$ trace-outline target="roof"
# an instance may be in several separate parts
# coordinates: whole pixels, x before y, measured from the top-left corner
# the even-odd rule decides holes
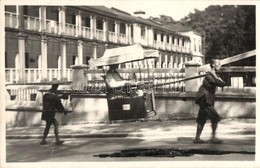
[[[182,35],[177,31],[171,27],[166,27],[163,25],[155,22],[149,19],[145,19],[140,17],[133,16],[130,14],[124,11],[120,10],[116,8],[108,8],[104,6],[81,6],[76,8],[84,10],[88,12],[94,13],[105,17],[109,17],[114,19],[123,21],[127,22],[136,23],[140,23],[149,26],[153,27],[156,30],[161,31],[167,33],[178,35],[184,37],[189,38],[188,36]]]

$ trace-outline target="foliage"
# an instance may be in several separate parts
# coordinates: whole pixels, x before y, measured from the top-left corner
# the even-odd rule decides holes
[[[191,13],[180,21],[183,25],[188,26],[205,36],[205,54],[207,58],[223,58],[255,49],[255,6],[234,6],[227,5],[223,6],[210,6],[203,11],[195,10],[195,13]]]
[[[208,7],[203,11],[195,9],[194,13],[191,13],[187,16],[177,22],[169,16],[164,15],[160,15],[160,18],[154,17],[149,18],[154,21],[159,22],[164,25],[174,25],[177,23],[187,27],[191,28],[197,32],[201,33],[205,40],[203,40],[206,59],[215,58],[223,58],[231,56],[255,49],[256,48],[255,35],[255,23],[256,15],[255,17],[256,10],[254,5],[239,5],[241,6],[227,5],[221,6],[217,5],[213,5]]]

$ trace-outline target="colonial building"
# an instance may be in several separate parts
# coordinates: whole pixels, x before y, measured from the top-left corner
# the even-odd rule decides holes
[[[55,77],[60,79],[71,80],[71,71],[70,66],[77,64],[88,64],[88,60],[101,57],[107,48],[111,48],[139,43],[145,48],[158,49],[160,54],[159,59],[148,63],[152,68],[182,68],[185,62],[191,60],[195,60],[203,62],[201,35],[190,31],[184,33],[164,26],[160,24],[147,19],[142,18],[114,8],[108,8],[104,6],[5,6],[5,55],[6,77],[6,82],[31,82],[45,80],[49,80]],[[123,67],[134,68],[133,64],[127,64]]]

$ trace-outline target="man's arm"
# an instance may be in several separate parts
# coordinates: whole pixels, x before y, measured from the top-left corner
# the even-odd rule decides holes
[[[216,73],[215,71],[210,71],[210,74],[214,77],[215,81],[215,84],[220,87],[224,87],[226,84]]]

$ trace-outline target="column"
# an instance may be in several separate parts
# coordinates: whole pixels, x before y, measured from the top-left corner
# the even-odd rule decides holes
[[[40,30],[38,31],[45,32],[47,27],[46,22],[46,7],[45,6],[41,6],[39,7],[39,11],[40,25]]]
[[[125,29],[126,35],[126,44],[129,44],[129,35],[130,37],[129,30],[129,23],[128,25],[126,22],[125,27],[126,31]]]
[[[132,32],[131,28],[131,24],[130,23],[128,28],[129,32],[129,38],[128,36],[129,40],[129,44],[132,44],[132,37],[131,36]]]
[[[92,39],[96,39],[96,16],[95,15],[91,15],[90,18],[90,32],[91,30],[90,38]]]
[[[83,41],[82,40],[78,40],[78,60],[77,64],[83,64]]]
[[[25,41],[26,35],[24,33],[20,32],[18,35],[18,51],[19,49],[18,54],[18,68],[17,66],[19,76],[18,79],[19,82],[24,82],[26,81],[25,72]]]
[[[200,66],[200,64],[196,62],[187,62],[185,65],[185,78],[188,78],[193,77],[198,75],[198,69]],[[197,92],[200,85],[200,79],[198,78],[194,79],[185,81],[185,92]]]
[[[166,47],[167,39],[167,35],[164,35],[163,38],[163,48],[165,51]]]
[[[173,36],[169,35],[169,41],[170,51],[172,51],[172,37]]]
[[[93,43],[93,59],[97,59],[97,44],[95,43]]]
[[[20,29],[24,29],[24,6],[18,6],[17,9],[18,18],[17,23],[17,27]]]
[[[65,35],[65,28],[66,24],[65,26],[66,21],[65,14],[65,7],[60,7],[59,10],[59,34],[63,35],[64,33]]]
[[[154,41],[153,30],[151,27],[148,31],[149,32],[148,37],[149,35],[148,40],[149,40],[148,43],[149,46],[153,46]]]
[[[118,21],[115,21],[115,43],[118,43],[119,37],[119,25]]]
[[[81,30],[82,24],[82,20],[81,13],[82,12],[78,11],[76,13],[76,37],[82,37],[82,28]]]
[[[107,41],[108,37],[108,24],[106,19],[103,19],[103,41]]]
[[[66,41],[65,39],[61,39],[61,80],[67,80],[66,71],[67,67],[66,66]]]
[[[160,48],[161,46],[161,33],[158,32],[157,35],[157,48]]]
[[[39,70],[41,70],[41,81],[46,81],[47,79],[47,68],[48,70],[47,61],[47,38],[46,36],[42,36],[41,43],[41,63],[42,64],[38,65]]]
[[[149,33],[148,28],[149,27],[145,26],[145,44],[148,45],[149,43]]]
[[[139,25],[136,23],[133,24],[133,30],[134,28],[133,32],[134,32],[133,36],[134,40],[134,43],[140,43],[141,37],[141,29],[140,25]]]

